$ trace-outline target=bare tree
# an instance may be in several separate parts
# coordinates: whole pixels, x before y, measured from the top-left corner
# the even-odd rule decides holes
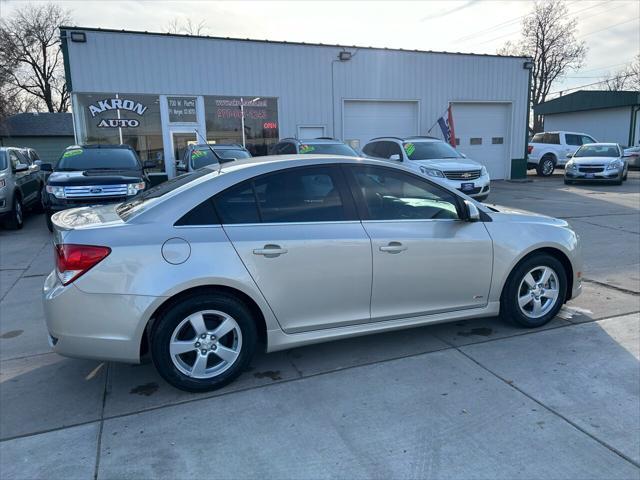
[[[577,19],[569,17],[566,5],[563,0],[550,0],[548,1],[538,1],[534,4],[533,11],[523,19],[521,37],[517,42],[507,42],[498,53],[502,54],[530,56],[533,60],[531,95],[532,104],[536,105],[545,101],[555,81],[560,78],[570,70],[577,70],[582,66],[587,49],[585,42],[580,42],[576,39]],[[542,118],[534,115],[533,132],[539,132],[542,127]]]
[[[614,91],[621,91],[625,90],[636,91],[640,91],[640,54],[637,55],[632,63],[626,67],[620,70],[612,76],[608,75],[602,82],[607,90]]]
[[[206,34],[207,27],[203,19],[200,22],[196,23],[189,18],[181,23],[176,19],[171,20],[167,25],[165,29],[166,33],[180,34],[200,36]]]
[[[54,3],[38,5],[26,4],[16,10],[11,16],[0,21],[0,69],[7,83],[14,91],[25,94],[25,100],[36,99],[38,105],[50,112],[63,112],[69,109],[69,93],[66,88],[58,30],[59,26],[71,22],[70,13]]]

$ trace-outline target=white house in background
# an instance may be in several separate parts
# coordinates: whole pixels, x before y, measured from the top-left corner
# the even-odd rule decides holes
[[[254,155],[266,154],[270,146],[285,137],[312,138],[328,135],[360,147],[376,136],[425,135],[451,103],[459,150],[487,166],[493,180],[525,174],[530,63],[525,57],[453,53],[192,36],[73,27],[60,28],[67,86],[71,93],[76,134],[78,143],[125,143],[133,146],[143,160],[157,160],[157,175],[173,176],[176,155],[191,142],[244,143]],[[430,135],[441,135],[437,124]]]
[[[640,145],[640,91],[595,91],[581,90],[534,106],[534,113],[543,115],[544,121],[544,131],[568,131],[586,133],[601,142],[614,142],[625,146]]]

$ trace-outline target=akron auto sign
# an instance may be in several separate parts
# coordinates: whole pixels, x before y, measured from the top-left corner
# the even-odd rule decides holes
[[[93,117],[104,112],[114,110],[112,111],[125,110],[130,111],[142,117],[148,108],[139,102],[127,99],[112,98],[110,99],[101,100],[96,103],[88,106],[89,111]],[[140,126],[140,121],[136,119],[104,118],[100,120],[97,126],[103,128],[125,128],[130,127],[134,128]]]

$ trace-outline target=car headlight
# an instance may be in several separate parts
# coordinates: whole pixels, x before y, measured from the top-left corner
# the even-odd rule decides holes
[[[482,176],[488,175],[488,172],[485,166],[482,166],[480,174]]]
[[[127,194],[128,196],[132,196],[137,194],[145,189],[145,182],[140,182],[138,183],[128,184],[127,189]]]
[[[622,161],[619,160],[615,160],[607,165],[606,170],[612,170],[621,168],[623,165]]]
[[[575,162],[571,161],[570,161],[566,164],[565,169],[572,170],[578,169],[577,168],[577,166]]]
[[[427,168],[421,166],[420,169],[422,173],[428,175],[428,176],[444,178],[444,175],[440,170]]]
[[[46,192],[52,194],[57,198],[63,199],[65,198],[65,194],[64,187],[60,186],[55,186],[47,185],[46,188]]]

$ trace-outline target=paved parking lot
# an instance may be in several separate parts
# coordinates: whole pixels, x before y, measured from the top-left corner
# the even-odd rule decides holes
[[[633,171],[624,186],[565,186],[560,176],[523,183],[495,182],[490,202],[566,218],[582,237],[585,261],[583,295],[563,308],[558,317],[540,331],[525,331],[488,318],[370,336],[258,356],[240,380],[220,391],[198,395],[181,392],[164,383],[149,364],[136,366],[67,359],[48,352],[40,296],[41,284],[52,266],[50,239],[42,216],[29,217],[22,232],[0,231],[0,467],[1,478],[338,478],[640,478],[640,174]]]

